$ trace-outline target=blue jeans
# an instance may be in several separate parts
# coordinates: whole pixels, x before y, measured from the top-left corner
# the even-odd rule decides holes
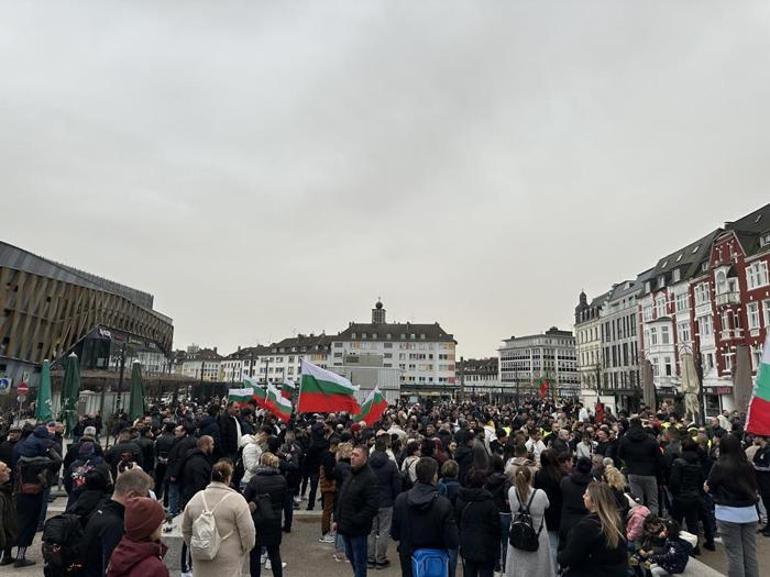
[[[499,514],[501,529],[501,537],[500,546],[498,552],[497,567],[498,565],[500,571],[505,571],[505,567],[507,555],[509,532],[512,517],[511,513],[504,513],[500,512]]]
[[[350,561],[354,572],[354,577],[366,577],[367,573],[367,543],[368,535],[358,536],[353,536],[343,535],[343,539],[345,547],[346,555]]]
[[[180,487],[179,483],[175,482],[169,482],[168,488],[168,492],[169,512],[172,517],[176,517],[179,513]]]

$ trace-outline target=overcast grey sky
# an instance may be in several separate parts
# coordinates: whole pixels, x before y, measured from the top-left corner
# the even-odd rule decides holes
[[[493,355],[502,337],[568,326],[581,287],[593,296],[723,223],[770,201],[770,5],[766,2],[542,2],[357,1],[337,2],[22,2],[7,0],[0,3],[0,189],[3,241],[155,294],[157,308],[175,319],[175,346],[195,342],[229,352],[239,344],[265,343],[301,332],[337,332],[351,320],[366,320],[377,296],[382,296],[391,320],[440,323],[457,338],[461,355]]]

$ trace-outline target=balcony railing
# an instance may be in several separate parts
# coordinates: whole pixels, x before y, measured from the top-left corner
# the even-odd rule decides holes
[[[735,291],[730,291],[716,295],[716,305],[718,306],[735,304],[736,305],[740,304],[740,296],[739,292]]]

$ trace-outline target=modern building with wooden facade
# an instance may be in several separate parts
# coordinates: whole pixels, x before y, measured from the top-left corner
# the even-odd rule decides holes
[[[10,378],[13,390],[23,381],[33,389],[37,386],[41,364],[45,358],[55,362],[72,352],[79,354],[82,370],[114,370],[119,358],[130,367],[126,359],[136,358],[163,367],[172,350],[173,320],[153,309],[153,295],[47,259],[0,241],[0,376]]]

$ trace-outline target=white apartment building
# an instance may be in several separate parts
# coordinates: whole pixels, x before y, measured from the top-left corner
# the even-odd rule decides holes
[[[575,339],[572,333],[553,327],[543,334],[507,338],[499,350],[500,384],[505,387],[518,386],[523,394],[535,394],[537,390],[537,382],[544,377],[549,380],[557,395],[577,397],[580,391],[580,382],[577,368]]]
[[[330,368],[342,366],[347,355],[369,353],[382,355],[384,367],[401,369],[401,392],[441,392],[456,387],[455,353],[456,343],[453,336],[442,329],[439,324],[391,323],[386,322],[386,311],[379,300],[373,309],[371,323],[357,323],[351,322],[347,328],[331,339],[331,356],[329,360]]]
[[[581,291],[578,304],[575,309],[575,320],[574,329],[576,349],[576,358],[581,390],[581,394],[591,391],[598,392],[601,381],[601,375],[604,365],[602,357],[603,350],[602,343],[602,325],[600,316],[602,308],[609,296],[609,292],[599,296],[588,303],[586,293]]]
[[[223,380],[220,371],[220,365],[222,358],[217,351],[217,347],[210,349],[199,349],[196,347],[188,352],[176,367],[176,372],[192,380],[208,382],[220,382]]]

